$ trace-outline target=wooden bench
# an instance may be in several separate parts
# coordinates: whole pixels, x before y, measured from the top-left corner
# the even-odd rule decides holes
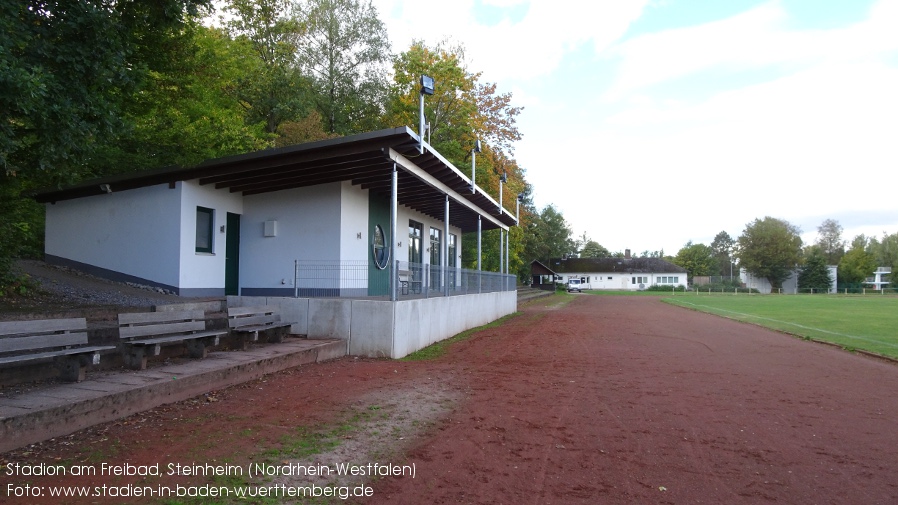
[[[84,381],[87,365],[99,365],[101,352],[115,349],[115,346],[88,346],[86,322],[84,318],[0,322],[0,366],[14,366],[25,363],[52,360],[59,371],[62,379],[72,382]]]
[[[126,366],[133,369],[145,369],[148,356],[158,356],[163,346],[185,343],[191,358],[205,358],[208,348],[219,344],[219,336],[227,334],[227,330],[206,330],[206,324],[203,310],[189,310],[187,311],[139,313],[124,313],[118,315],[120,344],[122,354]]]
[[[281,317],[276,308],[271,306],[258,306],[254,307],[228,307],[228,320],[231,331],[240,337],[242,346],[246,347],[246,338],[250,337],[252,341],[257,341],[260,332],[265,333],[269,342],[282,342],[285,336],[289,334],[289,329],[294,323],[281,321]]]
[[[399,270],[398,274],[401,291],[401,294],[408,295],[410,291],[414,293],[421,293],[422,283],[420,280],[414,280],[412,273],[408,270]]]

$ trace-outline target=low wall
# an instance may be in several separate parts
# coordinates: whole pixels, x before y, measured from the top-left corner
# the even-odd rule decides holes
[[[399,358],[466,330],[494,321],[517,310],[517,293],[513,291],[396,301],[360,300],[309,298],[259,297],[237,296],[228,297],[228,306],[278,305],[283,320],[295,322],[291,329],[294,334],[306,335],[309,339],[334,338],[345,340],[348,355]]]

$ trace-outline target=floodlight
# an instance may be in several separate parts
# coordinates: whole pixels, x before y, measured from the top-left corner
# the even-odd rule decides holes
[[[426,75],[422,75],[420,79],[421,88],[420,91],[421,94],[432,95],[434,94],[434,79],[431,77]]]

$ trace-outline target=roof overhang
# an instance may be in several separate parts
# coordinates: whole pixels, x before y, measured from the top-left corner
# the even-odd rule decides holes
[[[439,220],[443,220],[446,194],[449,198],[449,223],[465,232],[477,230],[479,216],[483,230],[516,226],[517,219],[477,186],[471,193],[472,181],[425,142],[423,153],[419,152],[419,138],[407,126],[210,160],[193,167],[173,167],[94,180],[63,189],[42,191],[35,196],[38,202],[46,203],[98,195],[149,186],[197,179],[199,183],[246,196],[329,183],[347,181],[369,191],[390,195],[392,174],[395,162],[398,170],[398,203]]]

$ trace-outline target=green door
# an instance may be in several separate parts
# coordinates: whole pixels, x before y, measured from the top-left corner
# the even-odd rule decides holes
[[[240,214],[227,213],[226,230],[225,265],[225,295],[239,295],[239,266],[240,222]]]

